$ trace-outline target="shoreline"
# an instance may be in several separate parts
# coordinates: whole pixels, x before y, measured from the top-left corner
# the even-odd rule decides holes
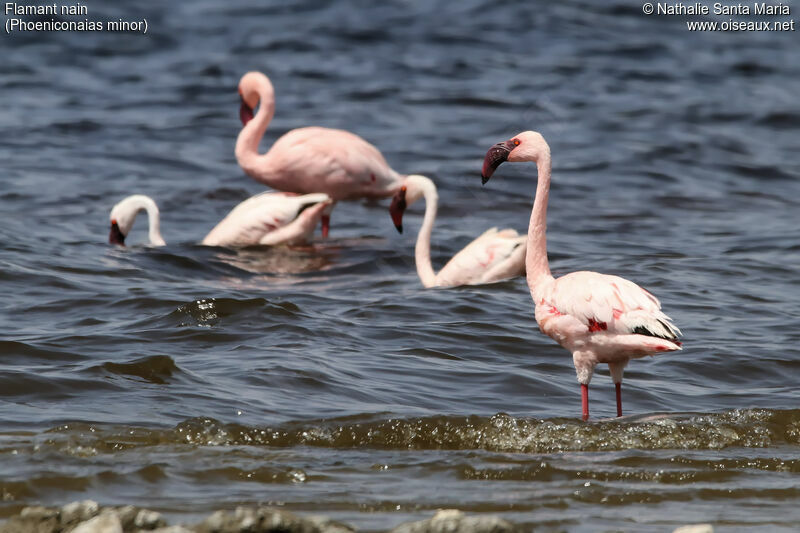
[[[197,524],[169,524],[161,513],[131,505],[121,506],[102,506],[91,500],[85,500],[58,507],[29,506],[0,524],[0,533],[242,533],[353,533],[359,530],[347,524],[316,515],[302,516],[287,511],[266,507],[239,507],[234,510],[217,510]],[[529,531],[531,527],[513,523],[493,515],[468,515],[455,509],[439,510],[433,517],[425,520],[403,523],[388,531],[392,533],[520,533]],[[711,524],[697,524],[679,527],[672,533],[714,533]]]

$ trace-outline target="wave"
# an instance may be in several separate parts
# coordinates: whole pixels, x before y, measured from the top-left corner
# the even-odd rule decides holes
[[[199,446],[255,446],[284,447],[306,446],[345,449],[366,448],[389,450],[480,450],[509,453],[603,452],[629,449],[652,450],[678,449],[687,450],[717,450],[730,447],[760,448],[800,443],[800,410],[775,410],[754,408],[716,413],[678,413],[641,415],[583,423],[577,419],[539,419],[517,418],[502,413],[490,417],[474,416],[435,416],[415,418],[387,418],[376,415],[359,415],[320,421],[294,421],[271,427],[256,427],[199,417],[186,420],[169,429],[112,426],[104,428],[83,423],[69,424],[50,430],[51,434],[66,433],[68,445],[94,448],[99,452],[169,444]],[[61,441],[53,436],[52,444],[58,446]]]

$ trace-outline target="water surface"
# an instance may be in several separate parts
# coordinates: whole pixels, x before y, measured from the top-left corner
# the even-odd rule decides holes
[[[243,1],[175,4],[151,1],[88,5],[93,18],[148,18],[148,35],[68,33],[3,35],[0,197],[0,273],[4,295],[0,327],[0,517],[27,506],[91,498],[106,504],[134,503],[189,521],[219,507],[265,504],[330,516],[368,530],[382,530],[451,506],[472,513],[493,513],[544,531],[666,531],[689,522],[714,522],[718,531],[794,530],[800,518],[799,300],[798,296],[800,165],[797,155],[800,81],[796,34],[686,32],[681,19],[642,16],[641,6],[623,2],[539,4],[469,0],[450,7],[420,2],[300,2],[260,4]],[[554,154],[547,241],[554,275],[587,268],[628,277],[655,293],[685,334],[683,351],[630,363],[622,390],[627,417],[615,422],[614,389],[606,368],[599,368],[591,385],[592,422],[580,422],[580,394],[569,354],[538,331],[524,279],[449,290],[423,290],[413,267],[413,245],[424,206],[410,207],[403,236],[395,233],[384,202],[340,204],[333,216],[331,238],[309,248],[228,250],[195,244],[238,202],[264,189],[238,169],[232,149],[239,131],[237,79],[250,68],[267,72],[276,87],[277,111],[261,149],[291,128],[314,124],[351,130],[375,143],[398,172],[427,174],[439,184],[440,204],[432,255],[438,266],[490,226],[526,228],[535,185],[533,165],[505,165],[484,188],[479,181],[480,162],[488,146],[529,128],[543,132]],[[166,248],[148,248],[142,219],[124,249],[107,246],[108,210],[132,192],[154,196],[161,208]]]

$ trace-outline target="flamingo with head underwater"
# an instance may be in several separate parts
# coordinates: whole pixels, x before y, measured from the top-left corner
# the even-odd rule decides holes
[[[253,71],[244,74],[239,83],[239,93],[241,98],[240,117],[243,125],[236,142],[235,153],[238,163],[249,176],[273,189],[304,194],[320,192],[328,194],[334,201],[364,198],[380,198],[393,196],[400,188],[406,177],[393,170],[377,148],[357,135],[344,130],[319,127],[305,127],[291,130],[280,137],[264,155],[258,152],[259,144],[275,113],[275,97],[273,85],[264,73]],[[329,217],[322,218],[323,237],[328,235]]]
[[[535,306],[535,318],[541,330],[571,352],[581,388],[583,420],[588,420],[588,386],[597,364],[607,363],[616,389],[617,416],[622,416],[621,385],[624,369],[630,359],[666,352],[681,350],[680,331],[662,311],[659,300],[649,292],[632,282],[620,277],[585,271],[574,272],[554,279],[550,271],[546,247],[546,217],[551,175],[551,158],[549,146],[540,133],[527,131],[491,147],[485,157],[482,170],[482,180],[485,185],[502,162],[535,162],[538,170],[538,180],[527,238],[526,271],[528,284]]]
[[[308,241],[321,218],[331,204],[330,198],[324,193],[301,195],[269,191],[254,196],[240,203],[208,233],[201,243],[208,246],[234,246],[290,244],[300,244]],[[166,244],[160,232],[160,213],[156,202],[146,195],[136,194],[127,197],[116,204],[110,212],[110,224],[109,243],[123,245],[140,211],[147,212],[149,226],[149,244],[162,247]]]

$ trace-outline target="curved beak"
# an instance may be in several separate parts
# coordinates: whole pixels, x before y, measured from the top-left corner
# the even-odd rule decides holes
[[[398,232],[402,234],[403,230],[402,223],[403,214],[407,206],[406,201],[406,188],[404,185],[393,197],[389,210],[393,222]]]
[[[245,125],[254,118],[254,112],[253,108],[248,105],[244,99],[244,97],[240,94],[241,105],[240,106],[240,119],[243,125]]]
[[[116,221],[112,221],[111,224],[109,236],[109,243],[111,244],[124,246],[125,236],[122,234]]]
[[[502,142],[496,144],[489,149],[484,160],[481,175],[483,184],[489,181],[494,172],[501,164],[507,160],[510,153],[513,149],[515,147],[511,140]]]
[[[323,209],[321,219],[321,229],[323,238],[327,238],[329,236],[330,224],[330,217],[334,206],[336,202],[329,199],[322,203],[326,206]]]

